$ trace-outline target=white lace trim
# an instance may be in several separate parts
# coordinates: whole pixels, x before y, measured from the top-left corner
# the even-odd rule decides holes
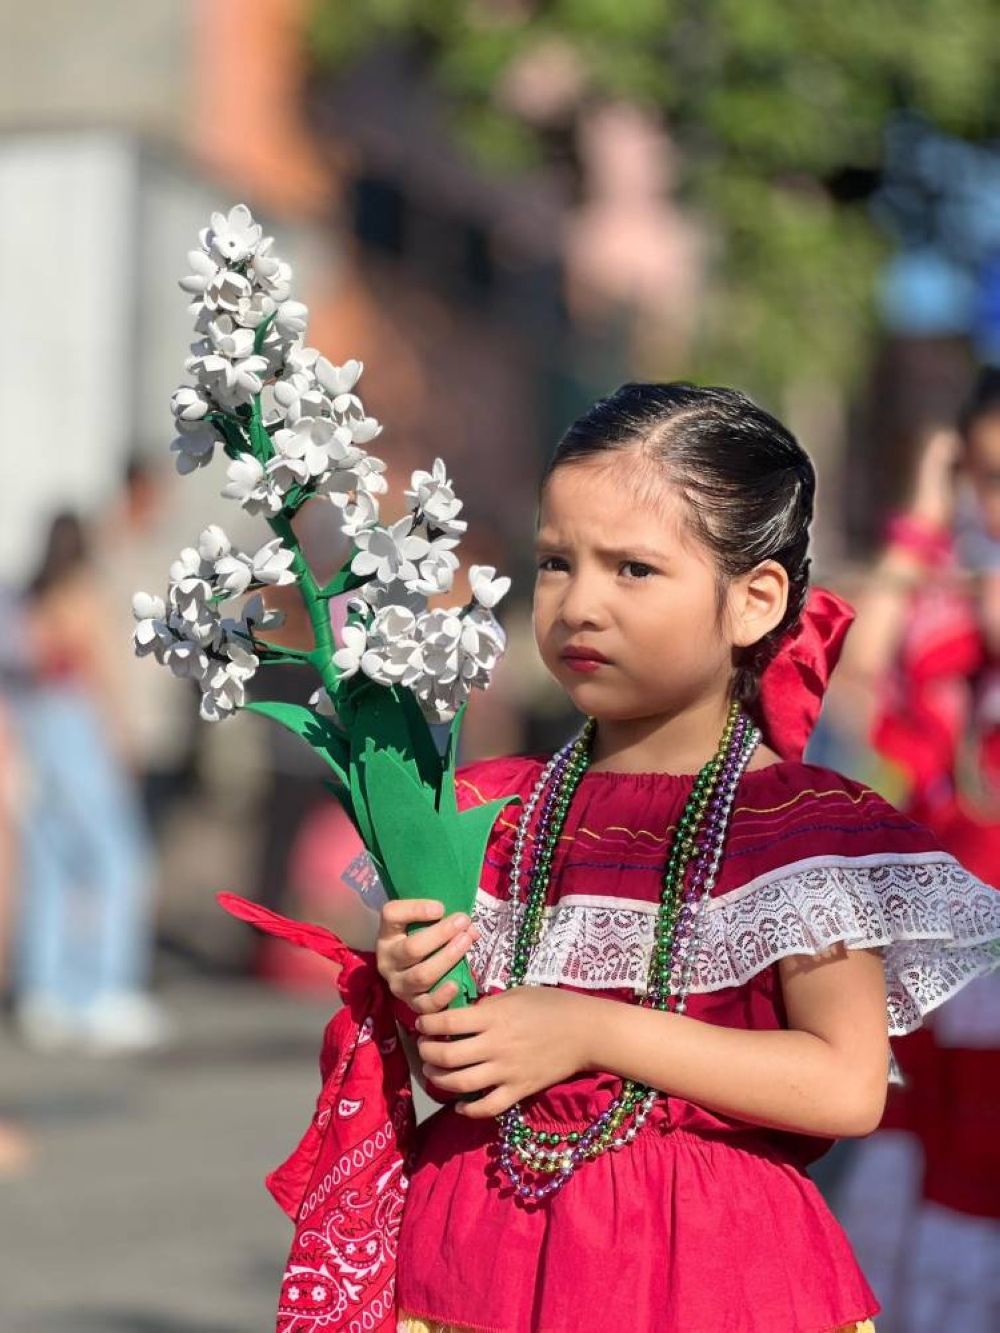
[[[1000,966],[1000,893],[974,878],[949,855],[935,852],[902,856],[879,855],[857,858],[818,857],[792,864],[711,901],[705,908],[690,990],[700,994],[740,985],[782,958],[797,954],[816,955],[841,942],[852,948],[879,947],[884,951],[890,1035],[900,1035],[919,1026],[923,1015],[940,1005],[968,982]],[[529,984],[566,984],[587,989],[644,989],[655,930],[656,904],[571,894],[546,911],[542,932],[526,979]],[[512,905],[479,890],[474,916],[483,934],[469,955],[479,987],[506,987],[511,972]]]

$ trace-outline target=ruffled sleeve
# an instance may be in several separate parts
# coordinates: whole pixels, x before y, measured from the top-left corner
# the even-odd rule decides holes
[[[885,963],[889,1034],[901,1035],[918,1027],[925,1016],[973,979],[1000,967],[1000,893],[974,876],[938,846],[929,831],[905,817],[872,791],[835,773],[805,765],[783,765],[766,792],[753,787],[742,801],[738,826],[734,826],[726,882],[704,910],[692,989],[710,991],[742,984],[765,968],[792,954],[819,954],[836,945],[880,949]],[[749,871],[739,875],[740,860]]]

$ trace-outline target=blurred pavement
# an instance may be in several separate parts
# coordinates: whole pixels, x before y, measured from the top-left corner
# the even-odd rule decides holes
[[[30,1054],[15,1043],[8,1028],[0,1029],[0,1116],[16,1118],[35,1135],[36,1160],[22,1175],[0,1177],[0,1331],[11,1333],[269,1333],[291,1226],[262,1186],[263,1175],[291,1150],[308,1123],[319,1084],[317,1056],[328,1009],[249,982],[182,978],[159,991],[179,1029],[174,1047],[158,1055],[112,1060]]]

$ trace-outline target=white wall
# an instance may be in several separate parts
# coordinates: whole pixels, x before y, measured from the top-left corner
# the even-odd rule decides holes
[[[168,396],[185,377],[183,366],[192,338],[188,299],[176,284],[187,269],[186,255],[213,211],[239,202],[225,183],[211,181],[172,157],[154,154],[125,132],[81,129],[0,135],[0,580],[17,584],[33,568],[49,515],[62,505],[97,512],[116,491],[125,459],[135,451],[168,459],[173,430]],[[177,546],[190,542],[207,521],[221,522],[240,541],[248,523],[236,505],[218,497],[225,478],[221,456],[216,465],[178,483],[177,507],[184,526],[176,535]],[[274,223],[261,216],[265,229],[276,233],[276,249],[294,265],[296,295],[307,301],[331,254],[325,237],[310,229]]]
[[[114,131],[86,134],[58,132],[0,138],[0,476],[0,570],[6,579],[19,577],[32,558],[41,514],[65,503],[90,506],[106,493],[125,450],[131,426],[131,379],[133,362],[132,287],[135,251],[134,218],[137,186],[134,154],[127,139]]]

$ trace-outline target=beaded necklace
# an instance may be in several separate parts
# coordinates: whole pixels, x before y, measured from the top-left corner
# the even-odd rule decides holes
[[[635,997],[644,1006],[683,1014],[692,975],[702,907],[717,879],[737,785],[762,735],[734,702],[716,752],[699,773],[677,825],[665,867],[646,992]],[[623,1080],[621,1090],[602,1114],[578,1132],[548,1133],[531,1128],[518,1102],[498,1117],[500,1164],[521,1198],[539,1202],[563,1187],[582,1163],[631,1144],[648,1118],[659,1093],[632,1080]],[[596,722],[590,718],[578,736],[550,759],[526,802],[515,835],[510,877],[511,903],[519,904],[527,835],[539,804],[542,808],[535,833],[523,911],[516,923],[509,989],[524,984],[532,953],[541,935],[553,861],[575,792],[590,765]],[[670,990],[673,976],[680,978],[675,991]]]

